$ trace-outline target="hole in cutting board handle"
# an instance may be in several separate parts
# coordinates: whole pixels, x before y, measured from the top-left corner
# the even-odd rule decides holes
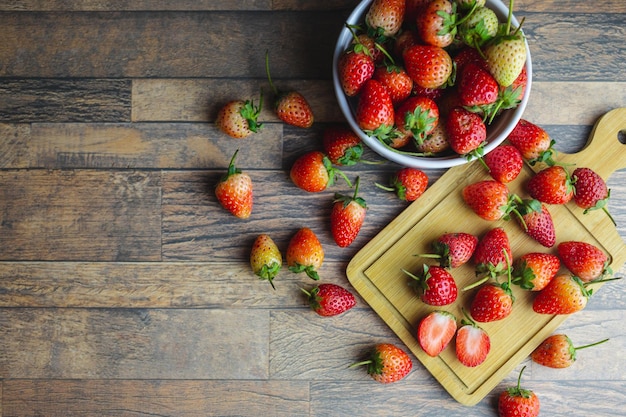
[[[618,135],[618,141],[622,144],[626,145],[626,129],[618,132],[617,137]]]

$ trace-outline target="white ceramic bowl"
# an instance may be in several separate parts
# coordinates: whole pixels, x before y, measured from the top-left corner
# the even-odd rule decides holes
[[[349,125],[368,147],[385,158],[404,166],[427,169],[447,168],[467,163],[467,159],[458,155],[451,155],[436,157],[423,157],[403,154],[392,150],[380,143],[378,139],[367,135],[360,129],[355,119],[355,111],[358,100],[345,96],[338,78],[338,61],[341,55],[349,46],[354,38],[348,29],[344,26],[339,35],[333,55],[333,81],[335,93],[341,110]],[[487,128],[487,143],[484,148],[485,155],[503,142],[519,121],[526,107],[530,94],[532,79],[532,65],[529,47],[526,40],[527,57],[526,61],[527,83],[524,96],[517,108],[503,111]],[[373,0],[362,0],[351,13],[345,23],[351,25],[362,24],[365,15]],[[508,8],[499,0],[486,0],[486,6],[492,9],[503,23],[507,20]],[[511,23],[516,27],[520,24],[514,16]]]

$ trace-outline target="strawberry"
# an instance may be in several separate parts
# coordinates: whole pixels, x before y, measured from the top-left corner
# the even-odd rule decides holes
[[[367,365],[367,372],[374,380],[380,383],[385,384],[396,382],[402,379],[408,375],[412,368],[412,363],[411,359],[406,352],[394,345],[389,343],[382,343],[376,345],[369,354],[369,358],[365,361],[359,362],[349,366],[352,367]]]
[[[463,232],[456,233],[444,233],[432,242],[433,254],[422,254],[418,256],[438,259],[441,267],[453,269],[458,267],[470,261],[478,243],[478,238],[471,234]]]
[[[410,23],[414,22],[418,14],[422,12],[423,7],[427,5],[432,0],[406,0],[405,21],[406,22]],[[404,33],[406,32],[401,32]]]
[[[556,153],[553,147],[555,142],[543,128],[524,119],[520,119],[518,123],[507,137],[508,142],[517,148],[525,159],[532,165],[541,162],[551,165],[555,165],[553,158]]]
[[[405,0],[374,0],[367,11],[365,18],[365,22],[368,28],[372,29],[376,33],[388,38],[397,34],[401,27],[404,20],[405,12]]]
[[[397,197],[401,200],[411,202],[416,200],[424,193],[428,186],[428,177],[425,172],[417,168],[407,167],[399,169],[391,178],[389,187],[376,183],[376,186],[384,190],[396,193]]]
[[[426,5],[416,17],[417,32],[424,43],[443,48],[451,45],[457,32],[456,21],[456,6],[451,0],[433,0]]]
[[[497,101],[499,94],[499,85],[490,73],[475,63],[470,62],[458,73],[457,86],[461,103],[464,107],[471,107],[474,112],[488,113],[488,107]]]
[[[433,311],[423,318],[418,325],[417,334],[418,342],[425,353],[432,357],[436,357],[445,349],[456,333],[457,327],[456,317],[451,313],[444,311]]]
[[[552,217],[546,205],[536,200],[523,200],[522,204],[518,204],[517,207],[520,217],[517,217],[519,223],[520,223],[526,234],[542,245],[548,248],[554,246],[556,239],[556,233]]]
[[[354,41],[350,48],[343,52],[338,61],[338,76],[340,84],[345,94],[350,97],[356,96],[360,91],[366,81],[372,77],[375,69],[375,65],[374,60],[368,48],[359,40],[352,27],[347,26],[352,34]]]
[[[248,218],[251,214],[253,206],[253,188],[252,181],[249,175],[243,172],[233,164],[238,153],[238,149],[233,155],[229,164],[228,171],[219,181],[215,189],[215,194],[217,199],[221,206],[237,217],[243,219]]]
[[[531,177],[526,184],[527,189],[531,197],[547,204],[564,204],[568,202],[572,199],[574,192],[574,188],[569,174],[565,168],[558,165],[554,165],[543,169]]]
[[[416,291],[420,299],[426,304],[434,306],[442,306],[452,304],[456,299],[458,295],[458,290],[453,277],[447,269],[439,266],[429,266],[424,264],[422,273],[418,276],[413,274],[406,270],[402,269],[402,271],[414,280],[410,284]]]
[[[439,110],[437,104],[430,98],[423,96],[412,96],[399,105],[395,112],[395,125],[400,134],[407,136],[415,141],[418,146],[423,143],[425,137],[430,134],[438,124],[439,120]]]
[[[569,367],[577,360],[577,351],[582,349],[599,345],[608,341],[610,339],[604,339],[597,342],[577,347],[575,347],[571,339],[566,334],[555,334],[546,338],[531,354],[531,358],[534,362],[547,367],[560,369]]]
[[[509,213],[515,209],[514,199],[515,195],[510,195],[508,187],[504,184],[495,180],[483,180],[465,186],[462,191],[462,196],[465,203],[480,217],[485,220],[493,221],[502,219],[509,215]]]
[[[554,277],[543,290],[539,291],[533,302],[533,309],[536,313],[545,314],[571,314],[584,309],[592,292],[586,288],[584,283],[578,277],[567,274],[559,274]]]
[[[500,182],[506,184],[516,179],[520,172],[523,166],[523,160],[521,154],[518,149],[511,145],[501,144],[487,154],[481,159],[487,168],[491,177],[495,180]]]
[[[370,79],[365,82],[360,94],[355,116],[357,123],[361,129],[377,137],[377,130],[382,129],[394,127],[394,118],[395,114],[393,104],[388,91],[378,80]]]
[[[324,256],[324,250],[319,240],[314,232],[310,228],[304,227],[296,232],[292,237],[288,245],[285,256],[287,265],[290,270],[295,273],[305,272],[311,279],[319,280],[319,275],[317,271],[323,264]]]
[[[402,30],[397,36],[392,39],[391,52],[397,57],[402,57],[405,50],[409,47],[420,43],[419,37],[415,31],[407,28]],[[407,8],[409,6],[407,1]]]
[[[265,61],[267,78],[271,88],[275,94],[274,109],[279,119],[288,124],[298,127],[307,128],[311,127],[314,121],[314,117],[313,112],[309,104],[303,95],[296,91],[280,92],[275,86],[270,75],[269,64],[269,53],[266,51]]]
[[[461,107],[455,107],[449,112],[446,123],[446,130],[448,134],[448,140],[453,151],[460,155],[468,157],[482,154],[482,149],[485,142],[487,134],[485,124],[480,116]]]
[[[458,359],[464,366],[471,367],[475,367],[483,363],[486,359],[489,353],[491,347],[490,336],[481,328],[466,314],[466,319],[462,319],[462,326],[457,330],[455,346],[456,348],[456,355]]]
[[[334,200],[330,216],[331,230],[334,240],[339,247],[347,247],[355,240],[361,228],[365,218],[367,207],[365,200],[358,196],[359,184],[359,177],[356,178],[355,185],[354,194],[351,196],[344,195],[337,193]]]
[[[584,282],[592,281],[613,273],[609,265],[609,259],[605,252],[596,246],[590,243],[579,241],[565,241],[557,244],[557,252],[562,262],[568,270],[578,277]]]
[[[326,283],[317,285],[317,286],[310,290],[302,289],[308,300],[311,309],[321,316],[327,317],[339,315],[352,308],[356,305],[356,300],[353,294],[346,289],[336,284]]]
[[[498,398],[498,411],[499,417],[538,417],[540,410],[540,403],[538,398],[535,393],[531,390],[521,388],[521,377],[523,372],[526,367],[523,367],[517,381],[517,386],[508,388],[501,393]]]
[[[494,278],[500,275],[508,274],[511,267],[510,263],[513,258],[509,238],[504,229],[500,227],[496,227],[487,231],[479,240],[473,255],[472,260],[476,268],[476,273],[488,273],[488,277]],[[476,284],[480,284],[480,281]]]
[[[412,79],[414,83],[423,88],[439,88],[445,85],[452,74],[453,66],[452,59],[446,50],[437,46],[416,44],[404,50],[403,57],[406,71]]]
[[[579,167],[574,170],[572,174],[572,181],[574,185],[574,194],[573,199],[576,205],[584,209],[585,214],[591,211],[600,209],[605,212],[614,224],[616,224],[608,210],[608,201],[610,197],[610,192],[605,181],[592,169],[584,167]]]
[[[309,192],[320,192],[324,190],[329,186],[333,185],[336,175],[342,176],[351,187],[351,183],[342,171],[333,167],[329,158],[323,153],[319,151],[309,151],[297,158],[290,170],[290,177],[292,181],[297,187]]]
[[[471,63],[476,65],[485,70],[487,70],[487,65],[484,59],[481,55],[478,49],[470,47],[464,47],[457,51],[454,55],[452,59],[456,68],[457,73],[464,71],[465,66]]]
[[[512,278],[512,283],[518,285],[524,289],[534,291],[539,291],[546,287],[560,269],[561,263],[559,258],[553,254],[538,252],[530,252],[523,255],[516,260],[513,265]]]
[[[276,244],[268,234],[260,234],[254,241],[250,254],[250,263],[252,271],[261,279],[268,281],[275,290],[273,280],[280,270],[282,266],[282,256]]]
[[[361,139],[349,128],[344,125],[334,125],[326,128],[323,133],[322,138],[322,145],[325,153],[333,164],[344,166],[351,166],[361,161],[363,153],[363,147]]]
[[[261,111],[262,103],[262,94],[258,108],[254,104],[253,100],[234,100],[227,103],[219,110],[215,123],[218,128],[228,135],[234,138],[239,139],[247,137],[253,133],[257,133],[262,128],[263,124],[258,122],[258,117]]]
[[[499,21],[497,16],[494,11],[490,8],[482,6],[477,6],[475,10],[462,19],[458,29],[460,39],[467,45],[473,49],[477,49],[481,47],[496,36],[499,26]]]
[[[431,155],[438,154],[448,150],[450,148],[450,144],[448,140],[448,136],[445,127],[445,122],[440,115],[439,123],[428,136],[424,139],[422,143],[417,145],[417,150],[426,154]]]
[[[375,79],[387,88],[391,99],[394,105],[400,103],[409,97],[413,88],[413,82],[412,80],[404,68],[396,65],[384,65],[376,68],[373,75],[373,79]]]
[[[480,287],[474,296],[471,303],[470,310],[471,315],[477,322],[490,322],[502,320],[511,314],[515,298],[510,287],[511,280],[509,275],[509,281],[502,283],[488,283]]]

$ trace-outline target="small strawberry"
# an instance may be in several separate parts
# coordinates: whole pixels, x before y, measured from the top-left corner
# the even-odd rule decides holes
[[[432,133],[438,124],[439,120],[439,110],[437,104],[432,99],[422,96],[412,96],[400,104],[395,111],[395,118],[394,123],[399,133],[413,139],[418,146],[423,143],[426,136]]]
[[[290,270],[295,273],[305,272],[311,279],[319,280],[318,269],[322,266],[324,258],[324,250],[319,240],[314,232],[310,228],[304,227],[295,232],[288,245],[285,256],[287,265]]]
[[[540,403],[538,398],[535,393],[531,390],[521,388],[521,377],[525,367],[520,372],[517,382],[517,386],[508,388],[501,393],[498,398],[498,411],[499,417],[538,417],[540,410]]]
[[[490,322],[502,320],[511,314],[515,299],[511,289],[511,278],[510,275],[508,281],[503,283],[488,283],[480,287],[472,299],[470,310],[471,315],[477,322]]]
[[[375,65],[374,60],[369,50],[359,39],[351,26],[347,26],[352,34],[354,41],[350,48],[343,52],[338,61],[338,76],[342,89],[347,96],[352,97],[358,94],[366,81],[372,77],[375,69]]]
[[[569,174],[565,168],[559,165],[554,165],[543,169],[531,177],[526,184],[527,189],[531,197],[547,204],[564,204],[568,202],[572,199],[574,192],[574,188]]]
[[[486,142],[487,133],[485,124],[480,116],[461,107],[454,107],[447,116],[446,129],[451,149],[458,154],[469,158],[473,156],[481,156],[484,143]]]
[[[547,132],[542,128],[524,119],[520,119],[518,123],[507,137],[508,142],[517,148],[525,159],[532,165],[542,162],[548,165],[555,165],[553,158],[557,152],[553,148],[555,141],[551,139]]]
[[[309,151],[297,158],[290,170],[290,178],[297,187],[308,192],[320,192],[324,190],[329,186],[333,185],[337,175],[341,176],[351,187],[351,183],[342,171],[333,167],[331,161],[326,155],[319,151]]]
[[[302,289],[308,300],[311,309],[321,316],[327,317],[339,315],[352,308],[356,305],[356,300],[353,294],[346,289],[336,284],[328,283],[324,283],[317,286],[310,290]]]
[[[487,231],[479,240],[473,255],[472,261],[476,267],[476,273],[488,273],[487,277],[495,278],[500,275],[508,274],[511,267],[510,263],[513,258],[510,244],[508,236],[505,230],[500,227],[496,227]],[[473,285],[479,284],[481,281]]]
[[[505,184],[511,182],[517,178],[523,166],[523,159],[518,149],[511,145],[501,144],[490,152],[483,156],[482,160],[487,168],[491,177],[495,180]]]
[[[471,63],[478,66],[483,69],[487,71],[487,65],[484,59],[481,55],[478,49],[470,47],[463,47],[454,54],[453,59],[457,72],[462,72],[467,65]]]
[[[439,123],[428,136],[425,137],[422,143],[417,145],[417,150],[428,155],[434,155],[442,153],[450,149],[450,145],[445,127],[446,124],[440,115]]]
[[[433,254],[420,254],[419,256],[438,259],[441,267],[453,269],[458,267],[470,261],[478,243],[478,238],[471,234],[463,232],[456,233],[444,233],[432,242]]]
[[[534,362],[547,367],[560,369],[569,367],[577,360],[577,351],[582,349],[599,345],[608,341],[610,339],[604,339],[594,343],[576,347],[575,348],[572,341],[566,334],[554,334],[545,339],[531,354],[531,358]]]
[[[429,266],[424,264],[422,273],[418,276],[413,274],[406,270],[402,269],[402,271],[414,280],[409,283],[416,291],[420,299],[426,304],[434,306],[442,306],[452,304],[456,299],[458,295],[458,290],[454,278],[446,268],[435,266]]]
[[[491,346],[490,336],[481,328],[466,313],[466,319],[462,319],[462,326],[457,330],[456,339],[456,355],[459,361],[466,367],[475,367],[483,363],[486,359],[489,353]]]
[[[237,217],[243,219],[248,218],[251,214],[253,206],[253,186],[252,181],[249,175],[243,172],[233,164],[238,153],[238,149],[233,155],[229,164],[228,171],[219,181],[215,189],[215,194],[217,199],[221,206]]]
[[[407,48],[403,54],[403,58],[406,71],[413,80],[414,83],[423,88],[431,88],[435,89],[444,86],[448,81],[452,73],[453,67],[452,59],[446,50],[437,46],[417,44]]]
[[[381,35],[387,38],[392,37],[397,34],[401,27],[404,20],[406,7],[405,0],[374,0],[371,4],[365,16],[365,22],[368,28],[372,29],[376,33]]]
[[[373,136],[377,136],[377,130],[381,129],[390,128],[394,126],[395,111],[388,91],[378,80],[370,79],[365,82],[360,93],[355,116],[358,125],[362,129]]]
[[[364,151],[361,139],[349,128],[343,125],[334,125],[326,128],[323,133],[322,138],[322,145],[325,153],[332,163],[341,166],[351,166],[360,162]]]
[[[553,278],[543,290],[539,291],[533,302],[533,309],[536,313],[545,314],[572,314],[581,310],[585,307],[592,292],[586,288],[584,283],[578,277],[567,274],[559,274]]]
[[[526,234],[542,245],[549,248],[555,245],[556,239],[556,232],[552,217],[546,205],[536,200],[529,199],[523,200],[521,204],[517,204],[517,208],[519,215],[518,220]]]
[[[578,277],[584,282],[589,282],[603,277],[612,274],[612,270],[609,266],[609,260],[606,253],[596,246],[590,243],[579,241],[564,241],[557,244],[557,252],[562,262],[568,270]]]
[[[254,241],[250,254],[250,263],[252,271],[261,279],[268,281],[275,290],[273,280],[280,270],[282,266],[282,256],[276,244],[268,234],[260,234]]]
[[[585,214],[591,211],[600,209],[605,212],[614,224],[616,224],[614,219],[608,211],[608,201],[610,197],[610,192],[605,181],[592,169],[584,167],[579,167],[574,170],[572,174],[572,181],[574,185],[574,194],[573,199],[576,205],[584,209]]]
[[[402,102],[409,97],[413,89],[413,82],[412,80],[404,68],[392,64],[381,66],[376,68],[372,78],[375,79],[387,88],[391,99],[394,105]]]
[[[420,12],[416,17],[417,32],[424,43],[443,48],[451,45],[457,32],[456,15],[456,7],[455,3],[449,0],[431,0]]]
[[[239,139],[247,137],[253,133],[257,133],[262,128],[263,124],[258,122],[258,118],[261,111],[262,101],[262,95],[261,95],[259,107],[255,106],[253,100],[234,100],[227,103],[219,110],[215,123],[218,128],[228,135],[234,138]]]
[[[477,6],[474,11],[462,19],[458,29],[460,39],[467,45],[473,49],[477,49],[481,47],[496,36],[499,28],[499,21],[497,16],[491,8],[483,6]]]
[[[368,374],[376,381],[380,383],[385,384],[396,382],[402,379],[408,375],[412,368],[412,361],[406,352],[394,345],[389,343],[382,343],[376,345],[371,351],[367,360],[353,364],[349,367],[354,367],[366,365]]]
[[[416,200],[424,193],[428,186],[428,177],[425,172],[417,168],[407,167],[400,169],[391,177],[389,187],[376,183],[376,186],[384,190],[396,193],[397,197],[401,200],[411,202]]]
[[[297,91],[291,91],[283,92],[278,90],[275,86],[270,75],[269,64],[269,53],[266,51],[265,61],[267,78],[271,88],[275,94],[274,109],[279,119],[286,123],[297,127],[306,128],[311,127],[314,121],[314,117],[313,112],[309,104],[303,95]]]
[[[523,255],[514,262],[512,274],[512,283],[518,285],[524,289],[534,291],[539,291],[546,287],[550,281],[554,278],[559,270],[561,265],[560,259],[556,255],[547,253],[537,252],[530,252]]]
[[[438,356],[448,345],[456,333],[457,327],[456,317],[451,313],[444,311],[433,311],[421,320],[418,326],[417,333],[418,342],[425,353],[432,357]]]
[[[358,196],[360,177],[356,177],[354,194],[349,196],[336,193],[330,216],[331,231],[336,244],[340,247],[347,247],[355,240],[363,224],[366,215],[367,207],[365,200]]]
[[[465,186],[462,191],[462,196],[465,203],[473,210],[475,214],[485,220],[494,221],[506,218],[516,207],[515,200],[516,196],[510,193],[508,187],[504,184],[495,180],[483,180]]]

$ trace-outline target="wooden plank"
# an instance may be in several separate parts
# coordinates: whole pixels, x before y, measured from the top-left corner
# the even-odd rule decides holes
[[[0,171],[0,195],[2,219],[0,226],[0,259],[5,260],[142,260],[149,261],[160,260],[161,217],[160,210],[161,186],[160,173],[150,172],[116,171],[35,171]]]
[[[518,11],[538,13],[549,13],[558,16],[565,12],[566,13],[626,13],[626,3],[609,0],[597,0],[593,2],[589,2],[574,0],[516,0],[514,4],[514,10],[517,14]]]
[[[70,80],[48,79],[3,79],[0,83],[0,122],[13,122],[17,123],[38,122],[125,122],[130,121],[131,107],[131,84],[129,80]],[[36,63],[39,59],[36,55],[32,55],[33,61],[29,61],[29,65],[41,65]],[[15,61],[15,56],[4,56],[0,60]],[[0,55],[4,54],[0,46]]]
[[[2,308],[0,312],[0,335],[3,341],[0,351],[0,378],[71,379],[237,379],[245,380],[268,379],[269,312],[263,310],[211,309],[158,310],[154,309],[62,309]]]

